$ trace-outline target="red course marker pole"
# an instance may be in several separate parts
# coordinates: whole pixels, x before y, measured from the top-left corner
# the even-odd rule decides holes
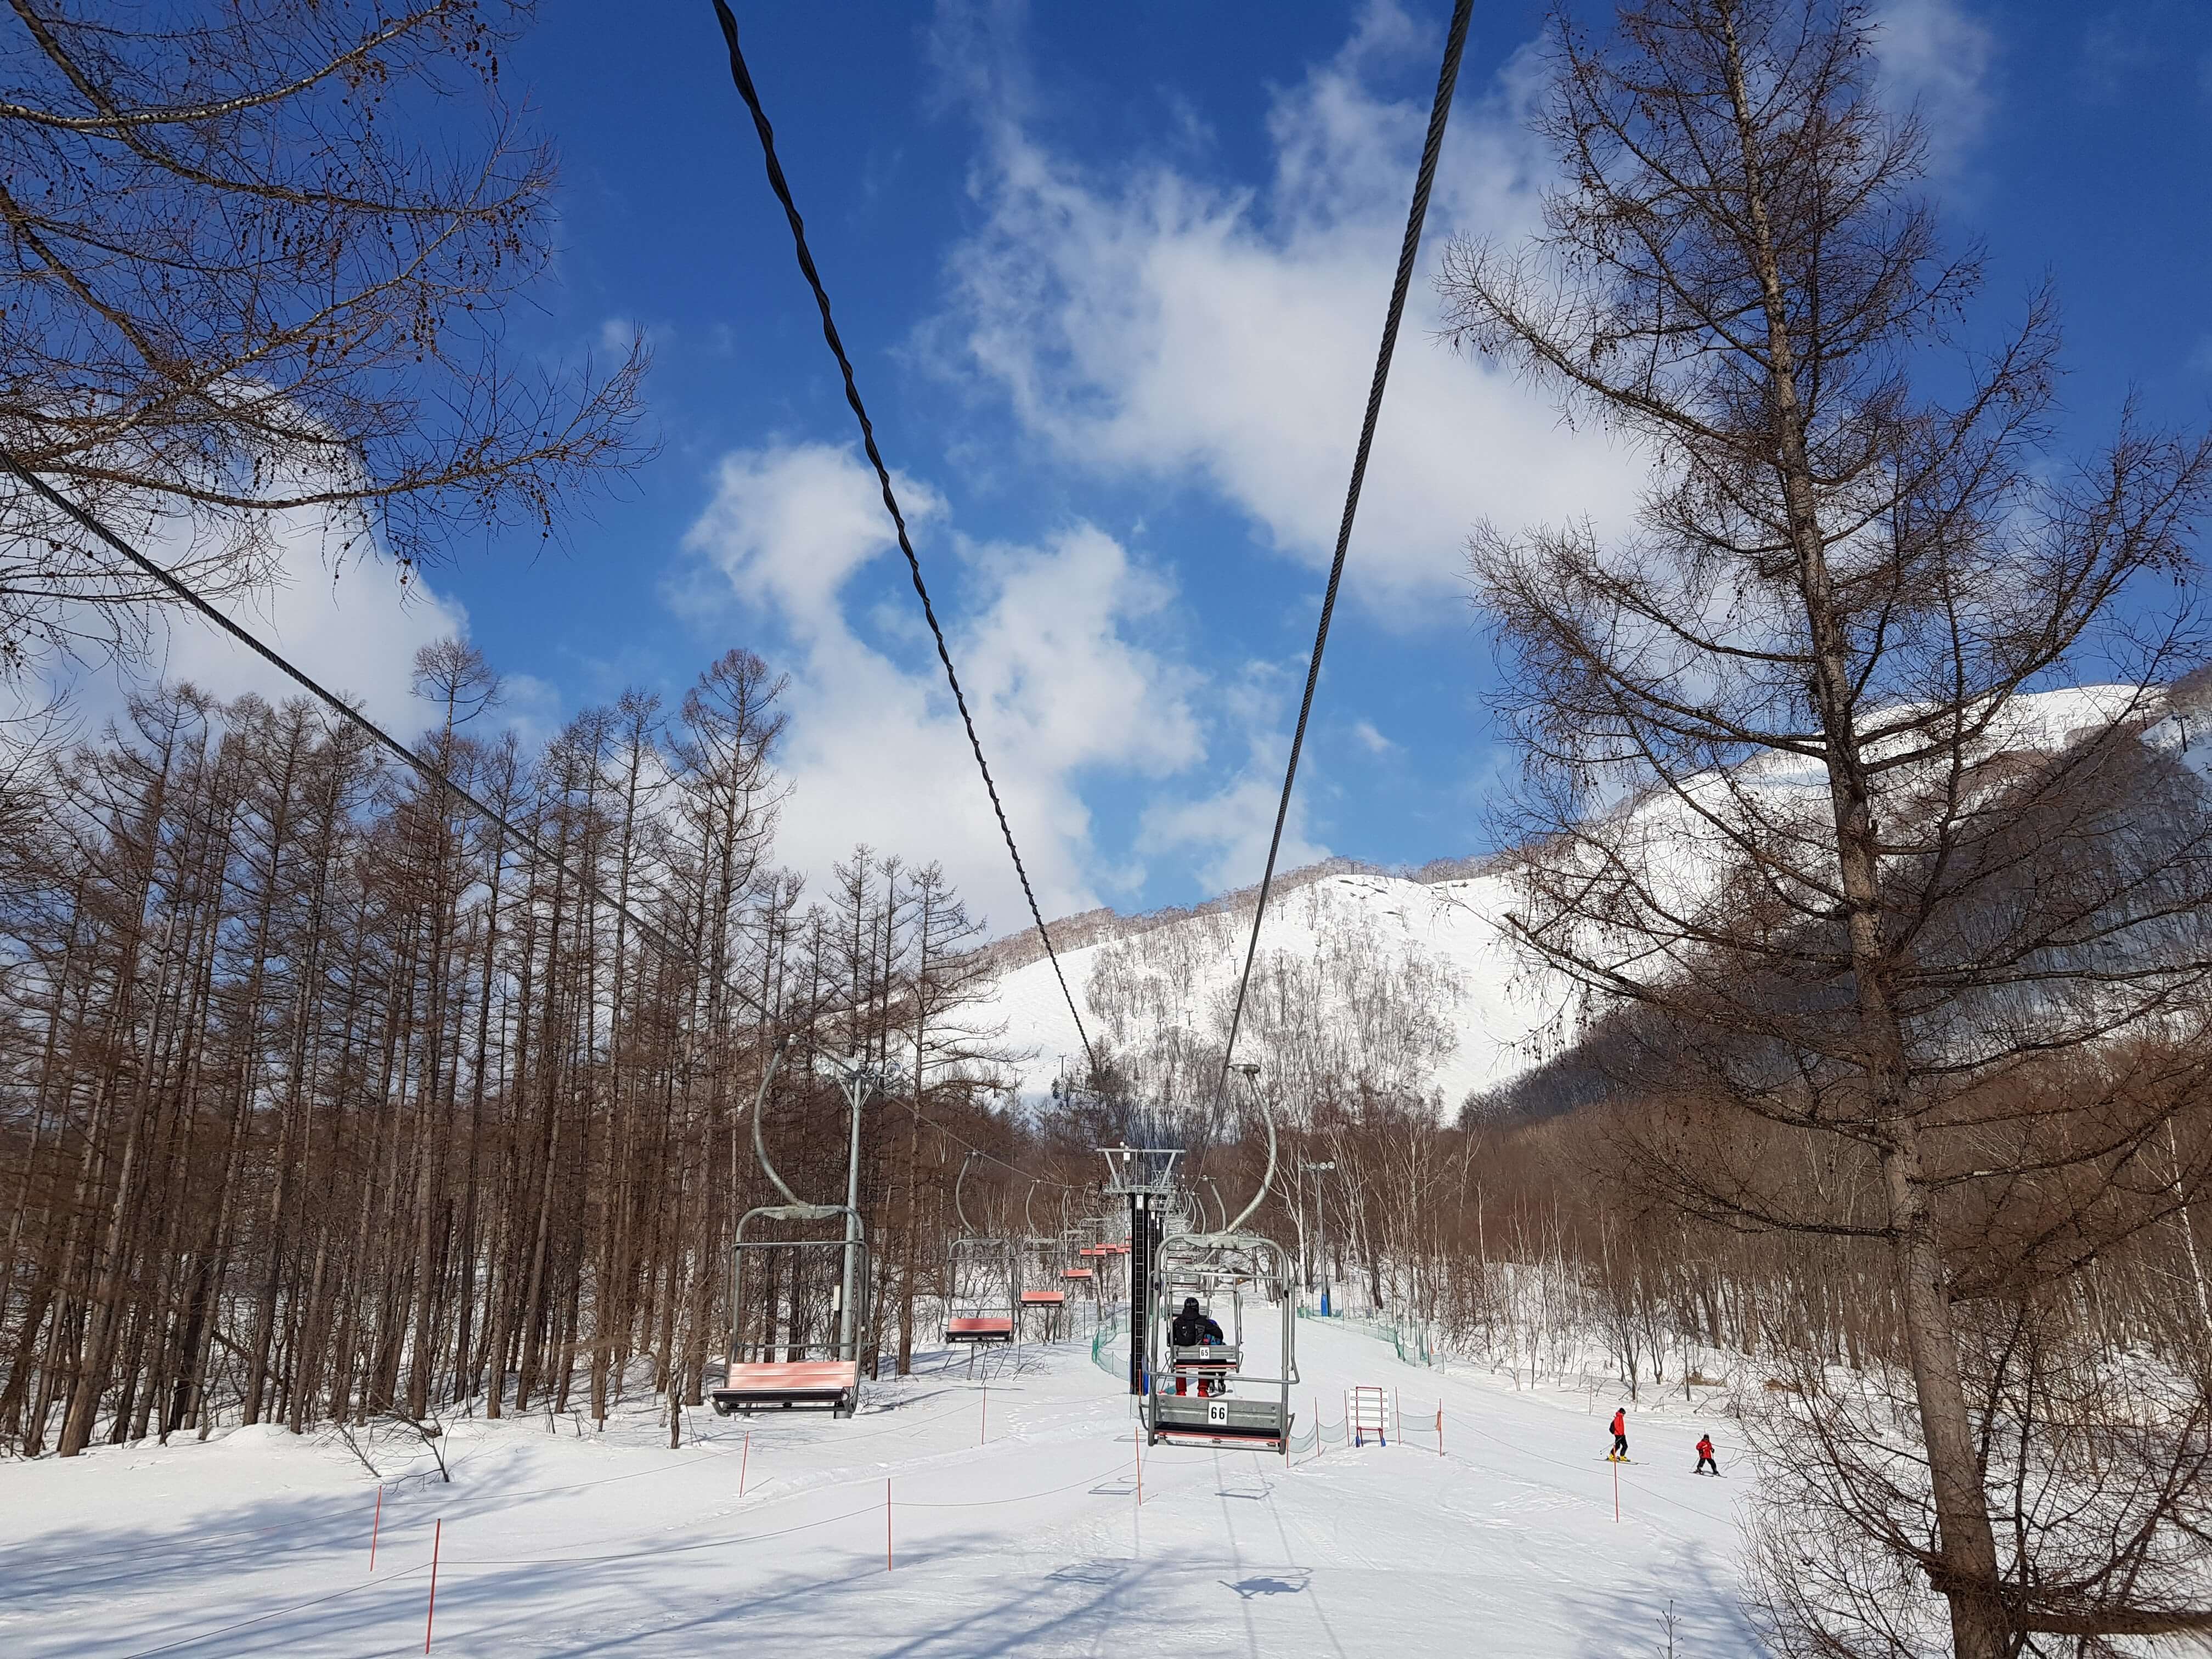
[[[424,1651],[427,1656],[431,1650],[432,1632],[434,1616],[434,1599],[438,1562],[441,1537],[442,1522],[441,1517],[434,1529],[434,1553],[430,1581],[428,1607],[426,1614],[426,1633]]]
[[[377,1490],[373,1521],[371,1549],[369,1557],[368,1571],[374,1573],[379,1532],[380,1528],[381,1486]]]
[[[749,1458],[750,1433],[748,1430],[744,1436],[741,1451],[740,1486],[738,1495],[741,1499],[744,1492],[746,1472]]]

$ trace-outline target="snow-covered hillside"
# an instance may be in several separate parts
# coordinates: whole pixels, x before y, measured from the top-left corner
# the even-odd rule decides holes
[[[1297,1456],[1161,1445],[1137,1459],[1126,1388],[1092,1363],[1086,1342],[988,1356],[980,1379],[934,1353],[915,1376],[872,1385],[855,1419],[773,1413],[751,1423],[695,1413],[695,1437],[674,1452],[648,1397],[595,1431],[538,1417],[456,1423],[445,1437],[453,1479],[377,1447],[380,1484],[334,1440],[299,1439],[270,1426],[0,1467],[0,1651],[25,1659],[355,1656],[424,1652],[437,1553],[432,1654],[441,1656],[913,1656],[1119,1654],[1404,1656],[1469,1652],[1540,1659],[1665,1651],[1660,1622],[1672,1605],[1680,1650],[1707,1659],[1747,1659],[1759,1650],[1740,1611],[1735,1503],[1754,1486],[1728,1422],[1671,1398],[1633,1416],[1631,1467],[1603,1462],[1608,1393],[1521,1390],[1481,1370],[1432,1371],[1401,1363],[1386,1342],[1303,1321],[1297,1428],[1341,1425],[1351,1385],[1390,1389],[1407,1434],[1355,1449],[1337,1431]],[[1693,1476],[1692,1443],[1709,1428],[1729,1480]]]
[[[1511,860],[1407,876],[1338,866],[1297,872],[1278,882],[1261,941],[1261,958],[1306,963],[1333,950],[1340,959],[1316,1005],[1295,1011],[1351,1052],[1376,1046],[1354,1008],[1360,984],[1395,972],[1435,1004],[1447,1030],[1444,1041],[1398,1065],[1392,1080],[1433,1099],[1449,1114],[1472,1091],[1495,1088],[1540,1064],[1571,1030],[1571,989],[1560,976],[1528,961],[1509,939],[1502,919],[1517,901]],[[1199,1048],[1218,1040],[1242,963],[1254,902],[1249,891],[1189,911],[1124,918],[1097,912],[1054,926],[1068,986],[1096,1042],[1118,1055],[1142,1050],[1181,1030]],[[1982,753],[2052,751],[2124,714],[2148,724],[2142,741],[2202,770],[2212,752],[2212,716],[2194,733],[2181,707],[2197,699],[2100,685],[2018,697],[1977,746]],[[1011,964],[1000,978],[998,1001],[1007,1046],[1030,1055],[1018,1068],[1021,1093],[1031,1100],[1044,1095],[1056,1075],[1081,1073],[1082,1050],[1053,972],[1032,939],[1016,935],[994,948]],[[1712,835],[1677,798],[1663,795],[1632,808],[1626,820],[1656,868],[1655,883],[1674,885],[1686,902],[1712,878]],[[1729,787],[1778,819],[1801,814],[1816,826],[1827,811],[1826,775],[1814,762],[1777,753],[1736,774]],[[1404,987],[1382,985],[1379,1000],[1404,1002]]]
[[[1327,934],[1371,941],[1397,963],[1419,963],[1446,982],[1455,1048],[1435,1065],[1425,1085],[1453,1108],[1467,1093],[1505,1081],[1535,1062],[1530,1036],[1559,1012],[1560,991],[1522,972],[1499,921],[1512,896],[1509,876],[1498,874],[1429,883],[1382,872],[1333,872],[1277,890],[1261,937],[1261,951],[1311,956]],[[1173,961],[1161,1014],[1194,1030],[1211,1030],[1220,1000],[1233,995],[1252,915],[1249,897],[1242,904],[1175,920],[1062,952],[1061,963],[1088,1029],[1118,1048],[1152,1035],[1158,1019],[1115,1020],[1093,1004],[1101,954],[1123,949],[1146,963]],[[1081,1074],[1082,1050],[1049,964],[1040,957],[1004,975],[999,992],[1008,1043],[1035,1054],[1020,1070],[1023,1094],[1041,1096],[1060,1073]]]

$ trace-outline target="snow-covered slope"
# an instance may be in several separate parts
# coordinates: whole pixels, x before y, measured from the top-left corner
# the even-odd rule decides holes
[[[1511,897],[1510,877],[1496,874],[1430,883],[1381,872],[1331,872],[1276,894],[1261,935],[1261,950],[1312,956],[1326,933],[1369,939],[1398,963],[1426,963],[1449,981],[1449,1018],[1456,1046],[1437,1063],[1425,1085],[1454,1108],[1467,1093],[1505,1081],[1535,1062],[1530,1037],[1560,1011],[1561,991],[1524,973],[1499,921]],[[1092,1004],[1101,953],[1133,945],[1143,957],[1182,957],[1188,974],[1171,987],[1168,1017],[1194,1029],[1206,1029],[1217,1001],[1233,994],[1252,915],[1249,899],[1241,905],[1172,921],[1061,953],[1061,963],[1085,1023],[1095,1036],[1143,1041],[1158,1021],[1116,1020]],[[1082,1073],[1082,1049],[1049,963],[1039,957],[1002,975],[998,997],[1009,1044],[1034,1054],[1021,1068],[1021,1090],[1029,1097],[1044,1094],[1055,1075]]]
[[[872,1386],[854,1420],[777,1413],[749,1424],[695,1413],[695,1436],[674,1452],[648,1395],[598,1431],[535,1416],[451,1427],[452,1481],[376,1448],[384,1490],[343,1448],[266,1428],[235,1431],[210,1443],[102,1447],[79,1460],[0,1462],[0,1651],[20,1659],[309,1659],[424,1652],[437,1548],[433,1655],[501,1659],[553,1655],[695,1659],[702,1655],[928,1656],[1117,1654],[1407,1656],[1474,1652],[1539,1659],[1651,1653],[1671,1602],[1685,1650],[1705,1659],[1746,1659],[1759,1651],[1739,1609],[1734,1502],[1754,1485],[1723,1419],[1692,1414],[1677,1395],[1634,1416],[1630,1468],[1602,1462],[1607,1393],[1519,1391],[1485,1372],[1413,1368],[1370,1336],[1302,1322],[1297,1425],[1342,1424],[1346,1389],[1371,1383],[1398,1397],[1407,1436],[1354,1449],[1336,1432],[1287,1466],[1275,1455],[1161,1445],[1137,1460],[1126,1389],[1091,1363],[1085,1342],[990,1357],[979,1380],[935,1353],[918,1376]],[[1692,1444],[1705,1427],[1721,1442],[1725,1480],[1693,1476]]]
[[[1526,960],[1508,938],[1501,920],[1517,902],[1510,860],[1439,876],[1433,869],[1412,878],[1336,865],[1279,879],[1260,945],[1263,964],[1273,952],[1304,963],[1334,950],[1334,965],[1293,988],[1322,994],[1300,1013],[1354,1054],[1375,1045],[1375,1034],[1349,1005],[1384,973],[1396,971],[1406,983],[1382,986],[1376,1001],[1403,1004],[1411,995],[1434,999],[1448,1034],[1426,1054],[1396,1062],[1392,1079],[1454,1110],[1470,1091],[1492,1089],[1531,1069],[1556,1050],[1571,997],[1564,979]],[[1054,926],[1069,988],[1095,1041],[1118,1055],[1141,1051],[1178,1027],[1200,1047],[1218,1040],[1243,960],[1253,906],[1249,891],[1189,911],[1124,918],[1097,912]],[[2179,708],[2192,699],[2112,685],[2041,693],[2015,699],[1979,745],[1979,752],[2052,751],[2124,714],[2150,724],[2142,740],[2201,769],[2212,753],[2212,710],[2193,732]],[[1023,1096],[1042,1097],[1056,1075],[1082,1073],[1082,1048],[1052,969],[1031,939],[1016,936],[993,948],[1007,962],[997,997],[1007,1045],[1031,1056],[1018,1067]],[[1678,798],[1661,795],[1634,807],[1626,823],[1644,843],[1654,883],[1689,903],[1715,869],[1711,834]],[[1816,827],[1827,813],[1826,774],[1812,761],[1777,753],[1737,773],[1729,787],[1778,819],[1801,816]]]

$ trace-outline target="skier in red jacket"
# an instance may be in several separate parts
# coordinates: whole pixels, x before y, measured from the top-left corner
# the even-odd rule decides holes
[[[1710,1473],[1717,1476],[1719,1473],[1714,1454],[1714,1445],[1708,1434],[1702,1436],[1695,1447],[1699,1457],[1695,1473],[1701,1474]]]
[[[1613,1449],[1607,1455],[1611,1459],[1628,1461],[1628,1443],[1626,1431],[1625,1408],[1617,1408],[1611,1423],[1611,1431],[1613,1437]]]

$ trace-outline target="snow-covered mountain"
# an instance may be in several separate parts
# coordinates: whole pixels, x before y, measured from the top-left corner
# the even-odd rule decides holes
[[[1492,1090],[1542,1063],[1571,1032],[1571,990],[1559,974],[1528,961],[1508,937],[1503,919],[1516,902],[1516,860],[1506,856],[1393,873],[1337,860],[1279,878],[1260,943],[1264,992],[1248,1012],[1240,1054],[1274,1042],[1279,1063],[1299,1042],[1319,1042],[1340,1066],[1431,1098],[1449,1114],[1471,1092]],[[1117,1056],[1152,1053],[1156,1068],[1180,1048],[1217,1055],[1250,927],[1255,891],[1248,889],[1193,908],[1126,916],[1099,909],[1053,924],[1063,971],[1095,1044]],[[1986,740],[1990,753],[2054,752],[2132,707],[2142,742],[2212,776],[2212,700],[2187,683],[2144,701],[2131,689],[2106,685],[2019,697]],[[1033,933],[1012,935],[989,948],[1000,966],[997,1001],[1007,1045],[1030,1055],[1018,1068],[1024,1097],[1042,1097],[1058,1074],[1081,1075],[1083,1052],[1058,985]],[[1627,808],[1628,819],[1686,891],[1707,882],[1717,861],[1692,812],[1667,795]],[[1825,812],[1826,775],[1814,763],[1770,755],[1730,780],[1732,787],[1781,811]]]
[[[1496,1086],[1535,1062],[1529,1039],[1559,1012],[1560,991],[1522,971],[1500,921],[1512,894],[1505,871],[1439,879],[1334,865],[1300,871],[1278,880],[1261,937],[1261,954],[1313,960],[1331,945],[1363,952],[1377,969],[1414,975],[1436,989],[1443,1003],[1449,1045],[1410,1080],[1454,1108],[1468,1091]],[[1215,1030],[1242,967],[1255,895],[1248,890],[1197,910],[1098,921],[1081,930],[1089,941],[1060,951],[1061,967],[1093,1040],[1117,1054],[1146,1044],[1172,1024],[1200,1036]],[[1045,1094],[1055,1075],[1081,1075],[1083,1052],[1050,965],[1031,936],[1000,945],[1017,963],[1001,975],[998,995],[1009,1045],[1034,1054],[1019,1069],[1024,1096]],[[1142,980],[1150,994],[1139,1007],[1120,1006],[1107,996],[1104,973],[1117,968]],[[1325,1024],[1352,1024],[1340,1005],[1318,1012]]]

